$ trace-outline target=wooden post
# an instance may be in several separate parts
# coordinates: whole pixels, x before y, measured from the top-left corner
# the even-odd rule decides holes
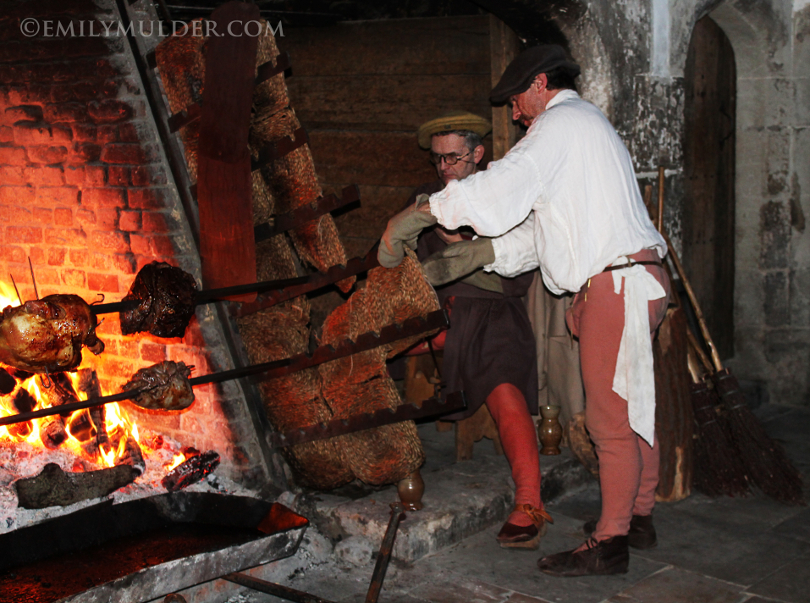
[[[207,44],[204,92],[200,128],[197,187],[200,225],[200,250],[204,288],[216,288],[256,282],[256,260],[253,227],[251,166],[248,145],[248,135],[254,83],[258,38],[246,35],[238,28],[245,24],[259,21],[259,9],[255,5],[238,2],[229,2],[212,12],[211,21],[217,24],[217,31],[224,34],[220,37],[211,36]],[[231,298],[247,302],[256,300],[255,292]]]
[[[503,22],[494,15],[490,15],[490,36],[491,76],[492,88],[496,85],[507,66],[518,53],[518,40],[516,34]],[[517,140],[517,131],[511,120],[511,110],[509,106],[492,107],[492,124],[493,160],[501,159]]]

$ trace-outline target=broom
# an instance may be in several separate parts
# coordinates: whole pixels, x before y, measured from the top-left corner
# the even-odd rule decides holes
[[[734,496],[747,494],[748,488],[745,473],[721,423],[724,418],[715,410],[719,402],[711,382],[706,383],[695,351],[688,345],[694,337],[687,324],[685,304],[676,293],[661,328],[654,347],[656,355],[656,417],[660,431],[678,429],[688,433],[688,440],[677,438],[675,451],[683,456],[674,460],[690,464],[688,468],[679,469],[691,485],[710,496],[729,495]],[[644,202],[657,229],[661,232],[664,197],[664,169],[659,169],[657,208],[653,202],[653,186],[647,185],[644,192]],[[665,358],[658,352],[662,349],[661,341],[668,327],[670,331],[670,345],[678,341],[677,349],[671,350],[666,363],[658,361]],[[666,450],[667,438],[659,437],[661,452],[661,482],[666,481]],[[671,284],[671,291],[677,292],[669,265],[664,266]],[[664,408],[667,404],[678,413],[663,413]],[[663,500],[661,484],[659,484],[656,500]],[[669,374],[669,379],[658,378]]]
[[[687,329],[687,338],[690,345],[687,356],[689,369],[692,377],[691,392],[697,435],[693,449],[693,485],[702,492],[710,496],[743,496],[749,493],[749,485],[745,475],[745,468],[735,450],[734,445],[728,436],[727,415],[718,409],[718,397],[711,380],[707,379],[707,373],[699,368],[698,357],[710,374],[712,367],[691,330]]]
[[[801,476],[792,464],[780,444],[771,439],[748,407],[736,378],[728,369],[723,366],[689,281],[666,233],[662,232],[669,249],[669,256],[678,273],[694,311],[702,334],[710,353],[714,371],[709,375],[726,414],[726,430],[737,456],[742,462],[748,479],[768,496],[787,504],[804,504]]]

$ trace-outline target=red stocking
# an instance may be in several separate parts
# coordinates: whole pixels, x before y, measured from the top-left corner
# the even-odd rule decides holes
[[[512,384],[504,383],[495,388],[486,399],[487,406],[496,424],[504,451],[511,467],[513,480],[516,487],[515,504],[528,504],[534,507],[543,508],[540,496],[540,479],[539,455],[535,428],[524,397],[520,390]],[[523,512],[513,512],[508,519],[510,523],[521,526],[529,526],[532,522],[530,517]]]

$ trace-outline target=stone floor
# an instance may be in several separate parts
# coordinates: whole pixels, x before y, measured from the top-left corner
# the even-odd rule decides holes
[[[583,603],[608,601],[620,603],[716,602],[721,603],[777,601],[795,603],[810,602],[810,508],[785,506],[759,495],[738,499],[712,499],[697,493],[678,503],[658,505],[654,516],[660,544],[650,551],[631,551],[630,572],[619,576],[574,578],[552,578],[537,571],[536,562],[539,556],[575,547],[583,540],[582,521],[599,514],[598,485],[591,480],[560,494],[547,507],[556,520],[536,552],[499,549],[494,539],[499,526],[495,524],[448,547],[409,562],[392,561],[379,599],[380,603],[530,603],[534,602]],[[370,547],[333,547],[317,530],[309,532],[297,556],[262,569],[260,576],[334,602],[364,602],[374,565]],[[772,436],[781,440],[803,474],[810,477],[810,410],[769,405],[757,410]],[[422,427],[434,471],[452,460],[452,438]],[[508,468],[503,458],[492,455],[490,443],[477,443],[475,456],[502,480],[508,479]],[[221,599],[230,603],[264,603],[280,599],[242,590]],[[380,492],[376,496],[382,504],[391,493]],[[409,517],[401,525],[419,520]]]

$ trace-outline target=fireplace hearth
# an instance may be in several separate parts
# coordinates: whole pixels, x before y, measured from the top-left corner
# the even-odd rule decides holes
[[[279,504],[246,497],[182,492],[146,498],[118,505],[107,502],[33,526],[0,536],[0,600],[32,603],[73,602],[77,603],[148,601],[250,567],[271,562],[294,554],[308,524],[307,520]]]

